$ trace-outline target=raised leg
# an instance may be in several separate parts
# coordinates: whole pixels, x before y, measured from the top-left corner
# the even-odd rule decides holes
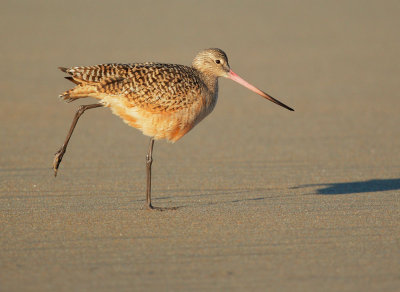
[[[77,123],[80,117],[86,110],[104,106],[101,104],[91,104],[89,105],[81,105],[77,111],[71,125],[70,129],[66,138],[63,145],[61,147],[55,154],[55,156],[53,162],[54,175],[57,176],[57,173],[59,166],[66,151],[67,146],[74,130]]]
[[[150,138],[148,153],[146,156],[146,165],[147,181],[146,196],[147,208],[150,209],[154,209],[154,208],[151,203],[151,174],[152,158],[152,154],[154,142],[154,138]]]

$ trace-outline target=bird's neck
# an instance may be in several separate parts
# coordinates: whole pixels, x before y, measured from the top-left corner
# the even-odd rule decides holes
[[[208,115],[214,108],[217,102],[218,96],[218,79],[219,78],[214,75],[210,75],[204,74],[204,76],[202,76],[202,79],[206,88],[206,94],[203,95],[206,115]]]
[[[217,77],[214,75],[201,72],[201,78],[204,83],[204,84],[212,96],[216,94],[218,90],[218,77]]]

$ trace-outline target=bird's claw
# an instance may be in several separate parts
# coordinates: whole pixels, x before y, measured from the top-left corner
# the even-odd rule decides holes
[[[64,153],[65,155],[65,150],[62,148],[56,152],[55,155],[53,162],[53,166],[54,174],[55,178],[57,176],[57,172],[60,164],[62,160]]]
[[[180,207],[155,207],[151,205],[147,205],[147,210],[151,210],[162,211],[160,212],[165,211],[172,210],[176,210]]]

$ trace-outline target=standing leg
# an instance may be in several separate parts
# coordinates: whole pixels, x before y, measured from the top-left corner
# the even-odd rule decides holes
[[[92,104],[88,105],[81,105],[77,111],[73,120],[69,131],[64,143],[61,147],[55,154],[55,156],[53,162],[54,175],[57,176],[57,173],[59,166],[66,151],[67,146],[74,130],[77,123],[80,117],[86,110],[104,106],[101,104]]]
[[[152,206],[151,201],[151,168],[153,160],[152,157],[153,148],[154,142],[154,138],[150,138],[148,153],[146,156],[146,165],[147,181],[146,196],[147,208],[150,210],[156,210],[160,211],[171,210],[175,210],[179,208],[177,207],[156,207]]]
[[[151,203],[151,172],[152,160],[152,154],[154,142],[154,138],[150,138],[148,153],[146,156],[147,183],[146,196],[147,208],[150,209],[154,209],[154,208]]]

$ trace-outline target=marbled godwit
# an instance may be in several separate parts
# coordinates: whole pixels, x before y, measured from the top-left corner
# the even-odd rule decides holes
[[[162,210],[151,205],[151,175],[152,155],[154,140],[163,139],[174,142],[181,138],[213,110],[217,101],[218,93],[218,77],[225,77],[237,82],[265,98],[293,112],[293,109],[270,96],[247,82],[234,73],[230,68],[226,54],[221,49],[208,49],[200,52],[194,59],[191,67],[182,65],[155,63],[109,64],[85,67],[59,68],[64,72],[72,76],[64,77],[76,84],[74,88],[63,93],[60,97],[69,102],[80,98],[91,97],[98,99],[100,103],[80,106],[76,113],[65,141],[61,148],[56,152],[53,164],[55,176],[79,117],[88,109],[100,107],[110,107],[113,113],[119,116],[129,125],[142,131],[144,135],[150,136],[149,148],[146,157],[147,183],[146,196],[147,208]]]

